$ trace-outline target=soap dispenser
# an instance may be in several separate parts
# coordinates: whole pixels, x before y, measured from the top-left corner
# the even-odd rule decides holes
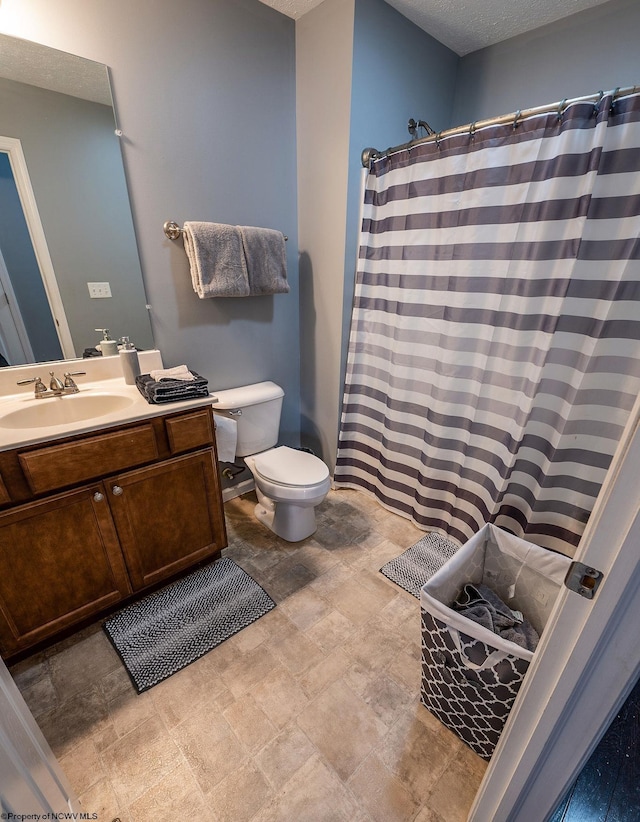
[[[103,338],[97,346],[101,352],[103,356],[114,356],[118,354],[118,345],[117,341],[109,337],[109,329],[105,328],[99,328],[94,330],[103,333]]]
[[[124,380],[126,384],[134,385],[137,377],[141,373],[140,368],[138,354],[134,345],[130,342],[129,337],[121,337],[122,347],[119,354],[121,362]]]

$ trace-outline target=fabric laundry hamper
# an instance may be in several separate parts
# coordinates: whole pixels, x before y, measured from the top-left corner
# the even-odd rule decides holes
[[[483,584],[489,587],[511,608],[522,612],[538,633],[542,633],[571,562],[569,558],[516,537],[488,523],[465,544],[422,587],[420,596],[422,619],[422,671],[421,700],[425,707],[483,758],[489,759],[497,743],[522,681],[534,653],[480,625],[449,606],[454,603],[466,583]]]

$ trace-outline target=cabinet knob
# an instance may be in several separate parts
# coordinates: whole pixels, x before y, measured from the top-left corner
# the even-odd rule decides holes
[[[96,502],[100,502],[104,499],[104,495],[100,492],[95,492],[93,496],[94,501]]]
[[[115,496],[119,496],[123,494],[123,488],[117,485],[113,485],[112,492]]]

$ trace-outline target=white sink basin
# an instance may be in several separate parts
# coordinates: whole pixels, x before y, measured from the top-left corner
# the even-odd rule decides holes
[[[81,393],[35,400],[31,399],[22,407],[0,416],[0,427],[13,430],[38,428],[71,424],[101,417],[123,409],[133,404],[134,400],[129,396],[96,392],[88,394]]]

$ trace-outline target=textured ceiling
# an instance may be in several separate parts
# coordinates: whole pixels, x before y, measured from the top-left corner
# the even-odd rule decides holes
[[[385,0],[392,6],[417,25],[461,56],[539,27],[588,8],[602,4],[608,0]],[[297,20],[323,0],[261,0],[266,4]]]
[[[385,0],[420,27],[461,56],[602,3],[608,0]],[[111,99],[105,66],[29,42],[0,35],[0,76],[26,83],[34,83],[42,87],[110,105]],[[301,17],[324,0],[260,0],[266,4],[294,19]]]
[[[0,35],[0,76],[15,81],[38,86],[49,90],[67,94],[107,105],[112,104],[107,72],[104,65],[22,39]]]

